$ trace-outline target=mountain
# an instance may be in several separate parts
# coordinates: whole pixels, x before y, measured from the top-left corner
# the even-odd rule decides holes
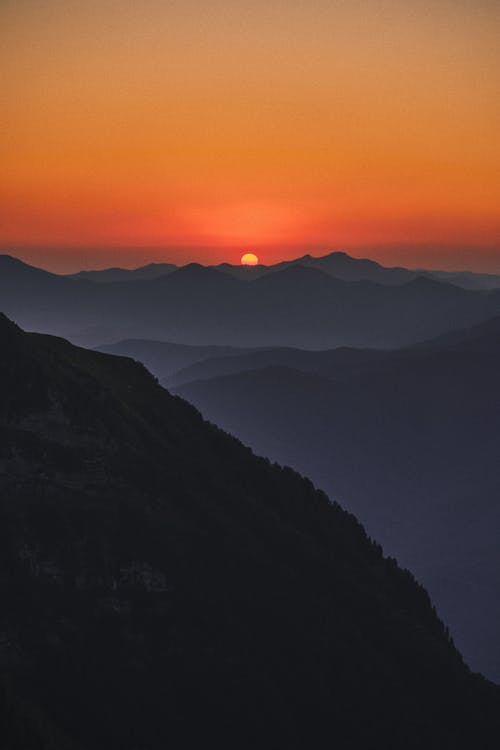
[[[389,348],[403,345],[431,337],[454,327],[457,320],[466,321],[465,325],[480,322],[476,316],[480,309],[496,314],[500,303],[500,293],[474,293],[422,277],[403,285],[389,287],[367,281],[347,282],[333,278],[324,272],[298,265],[268,275],[246,285],[255,300],[253,307],[261,322],[260,345],[287,345],[302,348],[327,348],[345,346]]]
[[[374,261],[367,259],[359,259],[351,257],[346,252],[336,251],[323,256],[315,257],[308,254],[296,260],[275,265],[276,270],[280,270],[291,265],[300,265],[321,271],[335,278],[345,281],[367,281],[390,286],[404,284],[414,280],[418,275],[413,271],[403,268],[394,267],[390,268],[385,267]]]
[[[96,351],[130,357],[142,363],[152,373],[160,378],[171,378],[178,372],[194,364],[218,358],[225,362],[234,357],[245,356],[247,352],[259,350],[249,350],[241,348],[217,346],[191,346],[180,344],[174,344],[166,342],[137,339],[129,339],[96,348]]]
[[[208,741],[220,748],[329,747],[444,748],[495,747],[500,727],[500,690],[467,669],[422,587],[369,540],[356,520],[290,469],[270,464],[203,419],[193,407],[162,389],[142,366],[128,359],[76,348],[60,338],[26,333],[2,316],[0,320],[0,557],[1,627],[0,648],[0,726],[3,746],[15,750],[78,748],[82,750],[123,750],[195,747]]]
[[[329,350],[312,351],[283,347],[243,350],[232,349],[227,352],[216,347],[211,354],[209,347],[201,350],[202,355],[197,355],[197,348],[192,348],[193,356],[190,362],[183,366],[179,360],[174,363],[169,372],[151,357],[134,348],[133,342],[121,342],[119,346],[106,348],[114,353],[119,353],[137,358],[154,374],[161,379],[165,387],[182,385],[197,380],[204,380],[242,372],[278,366],[298,370],[336,379],[350,375],[353,368],[366,368],[376,363],[382,363],[407,356],[413,352],[394,352],[390,355],[385,351],[374,349],[359,349],[342,347]],[[500,348],[500,317],[496,317],[468,329],[450,332],[434,339],[419,343],[412,347],[413,351],[448,349],[482,352],[495,357]]]
[[[442,271],[437,270],[433,271],[424,271],[424,275],[430,276],[438,280],[456,285],[465,289],[476,290],[488,290],[500,288],[500,275],[496,274],[489,274],[477,273],[466,271],[457,272],[451,271]]]
[[[401,267],[387,267],[367,258],[355,258],[342,251],[334,251],[322,256],[313,256],[309,254],[287,261],[268,266],[261,264],[254,266],[246,266],[223,263],[210,267],[244,281],[251,281],[273,272],[282,270],[294,265],[298,265],[315,268],[343,281],[368,281],[389,286],[407,283],[420,276],[424,276],[455,285],[468,290],[488,290],[500,288],[500,275],[479,273],[467,271],[447,271],[420,269],[409,269]],[[98,283],[111,283],[127,281],[152,279],[172,273],[178,268],[174,263],[150,263],[134,269],[127,269],[116,267],[97,270],[86,270],[68,275],[68,278],[89,280]]]
[[[415,350],[420,349],[434,350],[437,349],[453,349],[457,351],[472,352],[490,354],[496,357],[500,351],[500,316],[498,316],[464,330],[453,331],[431,340],[427,341],[415,346]]]
[[[465,289],[474,290],[488,290],[500,288],[500,275],[475,273],[466,271],[457,272],[421,269],[416,270],[399,267],[387,267],[369,259],[363,258],[355,258],[342,251],[335,251],[326,255],[317,257],[308,254],[293,260],[281,262],[271,266],[258,265],[253,267],[245,267],[227,264],[221,264],[215,268],[245,280],[252,280],[276,271],[283,270],[294,265],[309,267],[319,270],[335,278],[347,281],[370,281],[374,283],[391,286],[405,284],[421,276],[452,284]]]
[[[150,362],[151,366],[140,357],[137,358],[160,378],[162,383],[166,387],[182,385],[191,381],[209,379],[241,372],[273,367],[289,368],[326,376],[337,375],[342,371],[350,372],[353,367],[361,367],[367,363],[381,360],[387,355],[379,350],[364,350],[348,348],[339,348],[330,350],[308,351],[286,347],[276,347],[244,352],[232,353],[230,357],[222,353],[214,354],[205,358],[200,358],[164,377],[161,376],[161,371]]]
[[[418,275],[408,269],[396,267],[389,268],[369,259],[356,259],[343,252],[338,251],[318,258],[307,255],[298,261],[300,264],[312,267],[327,273],[332,276],[347,281],[368,281],[388,285],[397,285],[407,283]]]
[[[240,279],[253,280],[277,271],[281,271],[298,265],[304,267],[317,270],[344,281],[369,281],[386,285],[398,285],[414,280],[420,273],[403,268],[391,268],[385,267],[372,260],[354,258],[342,251],[335,251],[323,256],[317,257],[308,254],[289,261],[283,261],[270,266],[258,265],[251,267],[238,266],[224,263],[214,267]]]
[[[98,346],[126,339],[148,339],[193,345],[237,346],[245,348],[286,346],[298,348],[323,349],[344,346],[389,348],[407,345],[439,335],[459,326],[469,326],[500,313],[500,291],[474,292],[423,277],[404,284],[389,286],[367,281],[343,281],[315,268],[294,264],[250,281],[243,281],[216,269],[191,264],[154,279],[102,284],[59,276],[36,269],[3,255],[0,259],[0,303],[5,312],[25,328],[60,335],[87,346]]]
[[[177,269],[176,264],[158,263],[151,263],[144,266],[133,269],[125,269],[117,267],[98,270],[88,270],[69,275],[69,278],[78,279],[84,279],[98,283],[113,283],[126,281],[151,279],[166,275]]]
[[[175,391],[193,403],[207,418],[231,432],[261,454],[304,472],[358,517],[388,552],[414,571],[431,593],[440,613],[451,626],[460,648],[473,666],[500,682],[500,608],[496,594],[499,580],[500,480],[500,318],[410,349],[393,352],[303,352],[274,352],[251,354],[226,360],[218,358],[193,366],[174,375]]]
[[[274,266],[266,266],[262,264],[258,264],[254,266],[239,265],[235,265],[227,263],[222,263],[211,267],[215,269],[215,270],[223,272],[232,276],[240,280],[248,281],[252,281],[273,271]]]
[[[387,354],[379,350],[364,350],[348,348],[340,348],[329,350],[309,351],[288,347],[251,348],[214,346],[193,346],[140,339],[126,339],[115,343],[96,347],[96,351],[132,358],[140,362],[167,387],[184,384],[189,381],[210,378],[276,365],[294,368],[319,374],[330,374],[337,373],[339,369],[384,358]]]
[[[96,285],[84,280],[77,281],[33,267],[9,255],[0,255],[0,309],[4,310],[21,325],[32,330],[68,334],[77,329],[91,327],[102,328],[102,321],[100,313],[100,297]]]

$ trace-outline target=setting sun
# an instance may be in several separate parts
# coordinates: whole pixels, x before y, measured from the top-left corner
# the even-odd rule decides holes
[[[258,264],[259,260],[257,256],[255,254],[251,253],[246,253],[242,255],[241,260],[241,264],[243,265],[254,266]]]

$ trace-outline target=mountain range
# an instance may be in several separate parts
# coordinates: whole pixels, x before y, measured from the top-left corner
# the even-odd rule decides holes
[[[209,359],[221,359],[225,361],[233,357],[237,358],[248,353],[257,353],[260,349],[211,345],[199,346],[192,346],[152,340],[134,339],[125,339],[112,344],[103,345],[95,348],[97,351],[130,357],[144,364],[148,370],[164,381],[175,378],[180,371]]]
[[[423,276],[450,283],[463,288],[472,290],[500,288],[500,275],[459,271],[447,271],[420,269],[409,269],[401,267],[386,267],[372,260],[364,258],[355,258],[342,251],[336,251],[317,257],[307,254],[292,260],[280,262],[270,266],[259,264],[252,267],[223,263],[210,267],[247,281],[296,265],[314,268],[344,281],[370,281],[386,285],[398,285],[412,281],[419,276]],[[153,278],[168,274],[177,268],[176,264],[158,263],[151,263],[135,269],[111,268],[92,271],[81,271],[69,277],[77,279],[87,279],[102,283],[126,281]]]
[[[127,269],[115,267],[98,270],[87,270],[67,275],[71,278],[77,280],[89,280],[98,283],[115,283],[124,281],[143,280],[151,279],[166,275],[177,269],[176,264],[162,263],[151,263],[134,269]]]
[[[154,278],[107,283],[64,277],[31,267],[9,256],[0,256],[0,304],[5,313],[26,329],[66,336],[76,343],[92,346],[113,343],[121,339],[153,339],[180,344],[252,347],[286,346],[313,349],[347,346],[389,348],[409,345],[460,327],[470,326],[500,313],[500,289],[473,291],[421,275],[398,284],[362,279],[346,280],[301,262],[286,264],[248,282],[222,270],[191,264]],[[400,269],[384,269],[376,265],[378,275],[400,273]],[[373,263],[342,258],[346,266]],[[317,260],[328,266],[332,256]],[[238,267],[238,276],[248,270]]]
[[[0,621],[0,726],[4,743],[10,750],[125,750],[194,747],[207,742],[221,748],[326,747],[357,748],[494,748],[500,731],[500,690],[467,669],[423,588],[368,538],[358,521],[295,472],[254,456],[248,448],[204,420],[192,406],[164,390],[143,366],[130,359],[80,349],[59,338],[26,333],[0,315],[0,538],[2,615]]]

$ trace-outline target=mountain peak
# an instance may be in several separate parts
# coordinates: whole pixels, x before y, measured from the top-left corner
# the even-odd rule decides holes
[[[9,254],[2,254],[0,257],[0,266],[5,272],[9,272],[15,276],[21,277],[21,275],[35,277],[43,277],[62,278],[51,272],[33,265],[27,263]]]
[[[343,258],[351,260],[357,260],[351,256],[344,251],[338,250],[334,250],[336,251],[332,251],[321,257],[327,258],[328,257],[334,257]]]

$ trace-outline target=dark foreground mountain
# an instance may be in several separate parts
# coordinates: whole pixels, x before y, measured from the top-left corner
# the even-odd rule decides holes
[[[285,360],[282,350],[209,360],[181,371],[172,380],[206,378],[180,386],[177,391],[201,409],[204,415],[246,442],[262,454],[303,471],[363,521],[369,533],[382,542],[384,549],[414,571],[427,587],[470,664],[500,682],[500,606],[498,595],[500,560],[500,387],[500,317],[465,331],[456,332],[414,348],[391,353],[370,351],[294,352]]]
[[[206,745],[227,748],[443,748],[496,747],[500,721],[499,689],[468,671],[432,607],[425,591],[368,539],[357,521],[293,471],[273,466],[204,420],[192,407],[162,389],[142,366],[128,359],[78,349],[58,338],[24,333],[6,319],[0,317],[0,473],[1,710],[2,746],[13,749],[148,750]]]
[[[0,308],[24,328],[62,335],[87,346],[97,346],[125,339],[151,339],[183,344],[252,347],[286,346],[310,349],[321,349],[345,346],[391,348],[412,344],[447,332],[458,326],[472,325],[500,313],[500,291],[471,291],[421,276],[402,284],[387,285],[368,280],[343,280],[316,268],[295,263],[250,281],[235,277],[223,271],[192,264],[152,279],[101,283],[55,275],[31,267],[7,256],[0,256]]]

